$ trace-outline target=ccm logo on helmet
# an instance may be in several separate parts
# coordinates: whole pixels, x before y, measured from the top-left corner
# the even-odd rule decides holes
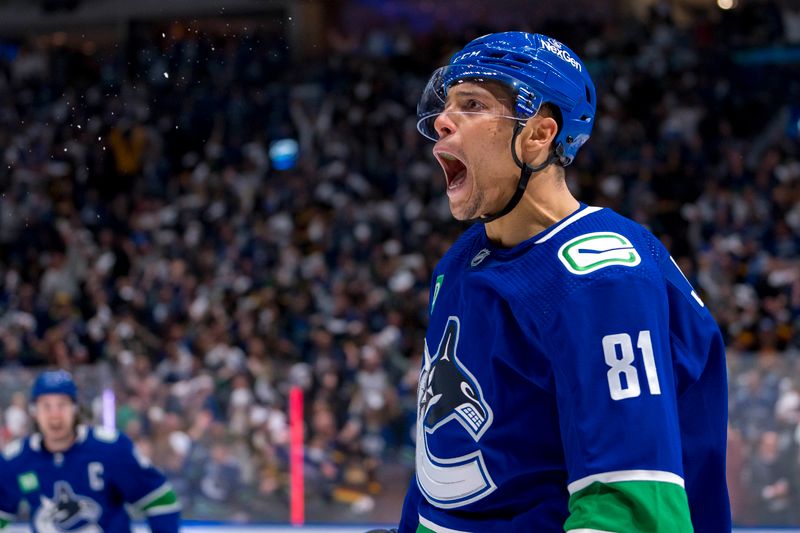
[[[553,39],[543,39],[542,44],[548,51],[556,55],[561,59],[570,64],[580,72],[582,71],[581,65],[565,50],[561,46],[561,44]]]
[[[459,56],[452,61],[452,63],[457,63],[465,59],[481,55],[481,51],[472,51],[463,54]]]

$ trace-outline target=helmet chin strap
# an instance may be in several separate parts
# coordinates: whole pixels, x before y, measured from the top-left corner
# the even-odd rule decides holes
[[[516,122],[511,142],[511,150],[512,156],[516,164],[520,167],[521,171],[515,192],[504,207],[499,212],[480,216],[477,220],[486,223],[496,220],[506,215],[516,207],[521,199],[527,187],[530,177],[535,173],[539,172],[558,160],[558,156],[553,151],[543,163],[533,167],[522,161],[518,158],[515,149],[515,142],[517,137],[525,125],[521,122]]]

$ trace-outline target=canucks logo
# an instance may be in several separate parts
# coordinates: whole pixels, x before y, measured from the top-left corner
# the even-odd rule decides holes
[[[611,232],[595,232],[578,236],[563,244],[558,251],[558,256],[563,265],[572,273],[578,275],[585,275],[600,269],[612,266],[634,267],[640,264],[641,257],[629,239],[617,233]]]
[[[460,507],[485,497],[497,488],[486,467],[482,452],[475,446],[475,451],[456,457],[438,457],[429,447],[428,436],[455,420],[476,444],[491,425],[493,418],[492,410],[483,397],[480,384],[456,356],[461,323],[457,317],[450,316],[436,353],[432,358],[426,343],[424,363],[420,378],[418,394],[417,445],[416,459],[417,479],[421,491],[432,504],[441,508],[451,508]]]
[[[40,505],[35,512],[33,521],[36,529],[39,533],[64,533],[68,532],[85,533],[102,533],[102,529],[97,524],[102,511],[100,506],[93,499],[76,495],[70,485],[63,481],[57,481],[54,486],[54,495],[52,499],[41,495]]]

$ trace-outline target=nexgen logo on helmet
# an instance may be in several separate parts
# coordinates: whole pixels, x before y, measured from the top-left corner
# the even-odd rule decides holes
[[[571,163],[580,147],[589,139],[596,111],[595,87],[584,65],[570,49],[555,39],[543,35],[520,32],[507,32],[486,35],[472,41],[461,51],[455,54],[449,64],[436,70],[429,81],[418,103],[418,129],[424,136],[438,141],[438,134],[433,126],[434,119],[444,111],[447,100],[447,91],[453,84],[469,81],[475,82],[494,81],[507,86],[515,97],[512,108],[513,116],[498,115],[523,122],[535,115],[544,101],[558,108],[562,116],[561,127],[554,141],[555,153],[560,163],[565,166]]]
[[[563,49],[561,43],[552,38],[542,39],[542,45],[551,52],[558,56],[558,57],[571,65],[579,71],[582,71],[582,65],[570,55],[568,51]]]

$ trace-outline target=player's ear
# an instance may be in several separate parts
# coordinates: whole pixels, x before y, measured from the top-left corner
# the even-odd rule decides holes
[[[541,153],[548,153],[558,132],[558,123],[553,117],[547,116],[537,115],[528,119],[519,135],[522,143],[522,155],[528,163],[533,163],[530,158],[534,158]]]
[[[527,121],[523,129],[519,134],[521,145],[521,152],[523,160],[531,164],[537,164],[543,161],[551,149],[553,141],[558,132],[558,122],[552,117],[548,116],[536,115]]]

